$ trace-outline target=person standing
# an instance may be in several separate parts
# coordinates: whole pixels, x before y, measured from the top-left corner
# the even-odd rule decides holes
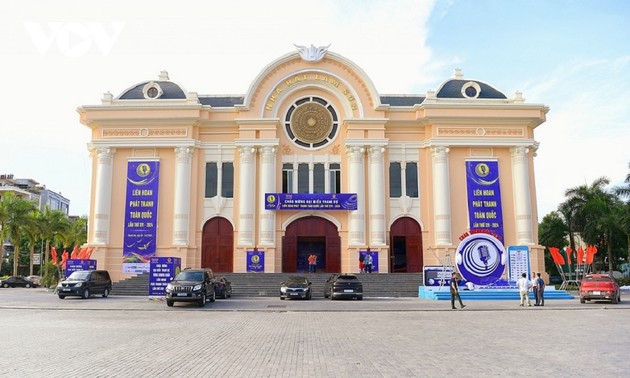
[[[529,290],[531,287],[531,281],[527,279],[527,273],[522,273],[522,277],[517,281],[517,286],[519,290],[520,296],[520,306],[524,306],[525,299],[527,300],[528,306],[531,306],[531,301],[529,297]]]
[[[310,255],[309,255],[308,259],[309,273],[314,273],[315,256],[316,255],[312,254]]]
[[[536,282],[536,273],[534,272],[532,272],[531,279],[532,288],[534,296],[535,302],[535,306],[537,306],[539,302],[538,295],[537,287]]]
[[[453,272],[452,275],[450,285],[451,303],[452,309],[456,309],[455,304],[455,299],[457,298],[459,302],[462,309],[466,307],[463,303],[461,297],[459,293],[459,283],[460,281],[459,276],[457,272]]]
[[[544,306],[544,295],[545,285],[544,281],[541,276],[541,273],[537,273],[537,277],[535,281],[534,287],[536,287],[536,295],[537,293],[535,306]]]

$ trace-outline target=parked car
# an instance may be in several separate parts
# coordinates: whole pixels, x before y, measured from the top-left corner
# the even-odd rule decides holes
[[[287,298],[296,299],[307,299],[307,300],[312,298],[312,292],[311,283],[306,277],[300,276],[290,276],[285,280],[281,283],[280,290],[280,299],[283,300]]]
[[[72,272],[68,278],[58,283],[56,290],[59,298],[63,299],[68,296],[78,296],[84,299],[88,299],[91,295],[100,293],[103,298],[109,297],[112,287],[112,282],[108,271],[104,270],[83,270]]]
[[[614,305],[621,301],[620,289],[616,281],[606,274],[591,274],[585,276],[581,283],[579,290],[580,300],[581,304],[591,300],[610,300]]]
[[[40,285],[41,277],[42,276],[34,275],[30,275],[25,278],[28,280],[29,280],[35,284],[39,286]]]
[[[324,297],[333,300],[343,298],[362,300],[363,298],[363,287],[357,276],[352,274],[332,274],[324,284]]]
[[[200,307],[204,307],[207,301],[213,302],[216,300],[214,276],[212,270],[208,269],[185,269],[178,274],[166,287],[166,302],[169,307],[173,306],[175,302],[196,302]]]
[[[0,286],[5,288],[12,287],[12,288],[17,287],[24,287],[26,288],[37,287],[40,285],[24,277],[20,276],[12,276],[0,281]]]
[[[224,277],[219,277],[215,279],[215,294],[217,298],[224,298],[222,299],[230,298],[232,294],[232,291],[231,282]]]

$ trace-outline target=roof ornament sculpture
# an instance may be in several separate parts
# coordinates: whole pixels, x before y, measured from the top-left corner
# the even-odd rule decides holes
[[[321,61],[324,57],[330,44],[327,46],[323,46],[317,47],[312,44],[308,47],[294,44],[298,51],[302,59],[306,61],[315,63]]]

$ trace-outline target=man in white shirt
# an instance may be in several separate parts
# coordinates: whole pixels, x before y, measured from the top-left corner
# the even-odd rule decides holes
[[[531,306],[531,302],[529,296],[529,290],[532,286],[531,282],[527,279],[527,274],[523,273],[521,278],[517,281],[517,286],[519,290],[520,294],[520,306],[524,306],[525,299],[527,300],[528,306]]]

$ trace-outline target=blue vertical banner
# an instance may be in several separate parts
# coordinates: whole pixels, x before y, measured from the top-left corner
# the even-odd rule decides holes
[[[66,262],[65,277],[68,277],[71,273],[75,271],[88,270],[96,270],[97,266],[97,260],[85,259],[68,259]]]
[[[498,161],[466,161],[467,186],[469,221],[469,226],[471,230],[488,230],[504,244],[501,196],[498,165]]]
[[[164,298],[166,295],[166,287],[181,270],[181,258],[167,257],[150,257],[150,264],[149,289],[149,298]]]
[[[264,251],[247,251],[247,260],[246,265],[247,263],[246,272],[260,272],[264,273]]]
[[[123,250],[123,273],[141,273],[149,271],[149,259],[155,255],[157,238],[157,214],[159,179],[159,161],[129,161],[128,166],[127,183],[125,209],[125,216]]]

